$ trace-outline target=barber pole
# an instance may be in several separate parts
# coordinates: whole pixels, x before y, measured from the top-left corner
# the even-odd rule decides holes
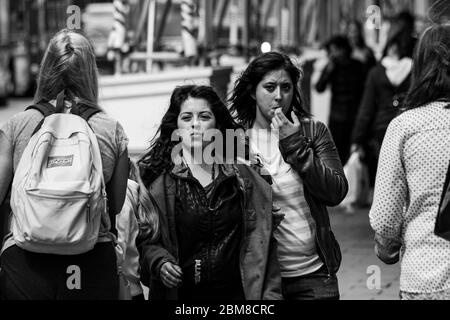
[[[126,17],[129,12],[128,0],[115,0],[113,3],[114,7],[113,18],[114,18],[113,27],[110,36],[108,40],[108,48],[114,50],[127,51],[126,45]]]
[[[231,46],[236,46],[240,43],[238,43],[239,39],[239,5],[238,0],[233,0],[231,5],[230,8],[230,22],[229,41]]]
[[[197,18],[197,6],[195,0],[183,0],[181,3],[182,30],[181,30],[185,57],[195,57],[198,55],[197,44],[198,27]]]
[[[116,75],[122,74],[122,54],[129,50],[128,44],[126,40],[126,18],[129,12],[128,0],[115,0],[113,3],[114,7],[113,18],[114,18],[113,27],[108,39],[108,51],[107,56],[108,60],[112,61],[114,60],[115,64],[114,71]]]

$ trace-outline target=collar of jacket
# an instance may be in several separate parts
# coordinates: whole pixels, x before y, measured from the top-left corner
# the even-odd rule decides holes
[[[179,164],[175,164],[170,173],[173,176],[179,178],[189,178],[193,177],[192,173],[190,169],[186,164],[183,163]],[[237,176],[237,170],[235,166],[230,164],[220,164],[218,165],[222,173],[227,177]]]

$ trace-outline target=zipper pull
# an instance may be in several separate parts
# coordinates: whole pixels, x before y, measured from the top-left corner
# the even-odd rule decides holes
[[[91,222],[90,221],[90,203],[88,203],[87,206],[87,223]]]
[[[104,212],[108,212],[108,201],[107,196],[105,191],[103,194],[103,198],[104,204],[103,202],[104,208]]]
[[[195,260],[194,275],[194,280],[196,285],[200,283],[201,281],[201,260]]]

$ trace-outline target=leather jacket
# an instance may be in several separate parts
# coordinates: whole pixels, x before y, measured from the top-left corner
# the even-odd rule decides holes
[[[229,166],[236,176],[242,201],[242,237],[239,252],[239,270],[246,300],[281,300],[281,278],[277,255],[277,245],[273,233],[276,223],[272,213],[272,194],[270,185],[254,170],[244,165]],[[142,283],[150,288],[149,298],[153,300],[179,300],[178,289],[170,289],[165,287],[160,278],[159,272],[162,265],[166,262],[179,263],[179,246],[177,238],[174,212],[176,193],[176,181],[171,173],[165,173],[153,182],[149,190],[159,208],[160,226],[160,237],[155,243],[143,238],[137,243],[140,254],[141,276]]]
[[[348,185],[338,153],[328,128],[321,122],[310,120],[303,120],[301,125],[310,122],[313,129],[311,134],[299,132],[292,135],[280,141],[279,145],[281,153],[284,159],[300,176],[304,182],[304,195],[309,206],[316,225],[316,242],[319,256],[326,266],[330,275],[336,274],[340,266],[342,257],[339,245],[331,229],[327,206],[331,207],[339,205],[345,197],[348,191]]]

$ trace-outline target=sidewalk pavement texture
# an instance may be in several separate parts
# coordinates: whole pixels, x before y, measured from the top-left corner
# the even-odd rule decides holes
[[[374,252],[374,233],[370,226],[368,213],[369,208],[355,210],[352,214],[338,208],[331,208],[329,210],[332,229],[341,248],[342,254],[342,262],[341,267],[337,275],[342,300],[399,300],[399,288],[400,266],[398,263],[390,266],[385,264],[377,258]]]

